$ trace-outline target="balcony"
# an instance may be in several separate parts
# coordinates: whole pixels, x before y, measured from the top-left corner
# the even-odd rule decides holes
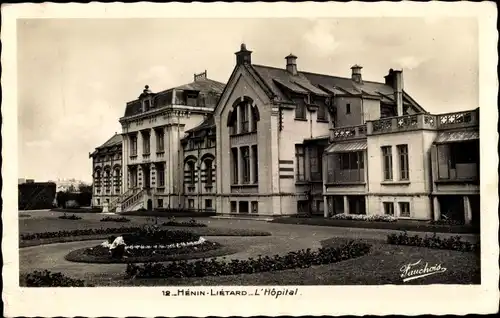
[[[359,126],[354,126],[335,128],[331,128],[330,131],[330,141],[335,141],[348,140],[360,138],[364,138],[366,137],[367,127],[366,125],[357,125]]]
[[[417,130],[421,129],[438,130],[474,127],[479,127],[479,109],[475,110],[444,114],[437,115],[427,114],[408,115],[396,117],[384,118],[377,120],[367,122],[366,127],[366,134],[371,135],[390,133],[396,132]],[[348,135],[352,135],[352,126],[344,129],[351,129]]]
[[[332,184],[361,184],[365,183],[364,173],[364,169],[338,169],[336,170],[329,170],[327,176],[327,183]]]

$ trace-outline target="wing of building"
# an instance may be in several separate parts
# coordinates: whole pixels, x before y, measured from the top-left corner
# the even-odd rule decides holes
[[[339,213],[356,214],[387,214],[399,218],[422,220],[452,218],[468,223],[478,220],[479,202],[479,161],[478,156],[479,134],[478,109],[458,113],[434,115],[427,112],[404,87],[403,71],[392,69],[377,82],[363,80],[362,66],[355,65],[350,68],[350,76],[342,77],[301,71],[293,54],[286,56],[282,68],[253,64],[251,51],[243,44],[236,54],[235,66],[226,85],[209,79],[206,72],[195,75],[194,82],[157,93],[151,92],[147,86],[137,100],[127,103],[124,117],[120,119],[123,129],[123,184],[118,207],[122,210],[172,208],[200,211],[214,211],[219,215],[269,217],[307,213],[328,216]]]

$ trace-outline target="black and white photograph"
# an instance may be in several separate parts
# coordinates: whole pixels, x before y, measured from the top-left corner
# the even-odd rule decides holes
[[[498,309],[498,255],[497,52],[496,11],[493,3],[303,3],[129,4],[39,4],[2,6],[2,138],[4,298],[7,316],[166,316],[342,314],[444,314],[495,313]]]

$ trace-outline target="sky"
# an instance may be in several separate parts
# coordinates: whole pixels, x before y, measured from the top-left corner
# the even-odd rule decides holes
[[[235,65],[235,53],[243,41],[252,52],[252,63],[285,68],[285,56],[291,53],[297,56],[298,70],[348,77],[354,64],[362,65],[363,79],[382,82],[389,69],[403,69],[404,87],[407,92],[431,113],[443,113],[478,108],[478,27],[475,18],[442,18],[403,18],[275,19],[19,19],[17,32],[19,177],[42,181],[68,177],[91,182],[91,161],[88,154],[121,129],[118,119],[124,114],[126,102],[136,99],[146,84],[154,92],[191,82],[194,74],[207,70],[209,78],[223,82],[227,81]]]

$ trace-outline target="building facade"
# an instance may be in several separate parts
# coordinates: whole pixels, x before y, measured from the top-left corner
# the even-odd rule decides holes
[[[120,203],[121,196],[123,159],[122,152],[122,136],[116,133],[104,143],[88,155],[92,160],[93,181],[92,191],[93,195],[92,200],[92,207],[105,208],[114,207]]]
[[[175,207],[200,211],[214,211],[218,214],[232,216],[280,216],[300,213],[317,214],[327,217],[336,214],[385,214],[404,219],[425,220],[449,218],[466,223],[477,222],[479,210],[479,109],[464,112],[434,115],[427,112],[404,88],[403,71],[391,69],[381,82],[363,80],[361,65],[352,65],[350,77],[341,77],[300,71],[295,55],[288,55],[282,68],[253,64],[251,53],[243,43],[236,55],[235,66],[226,85],[206,79],[206,72],[196,76],[193,83],[156,94],[151,93],[147,87],[138,99],[127,104],[125,116],[119,120],[123,127],[123,181],[120,209]]]

